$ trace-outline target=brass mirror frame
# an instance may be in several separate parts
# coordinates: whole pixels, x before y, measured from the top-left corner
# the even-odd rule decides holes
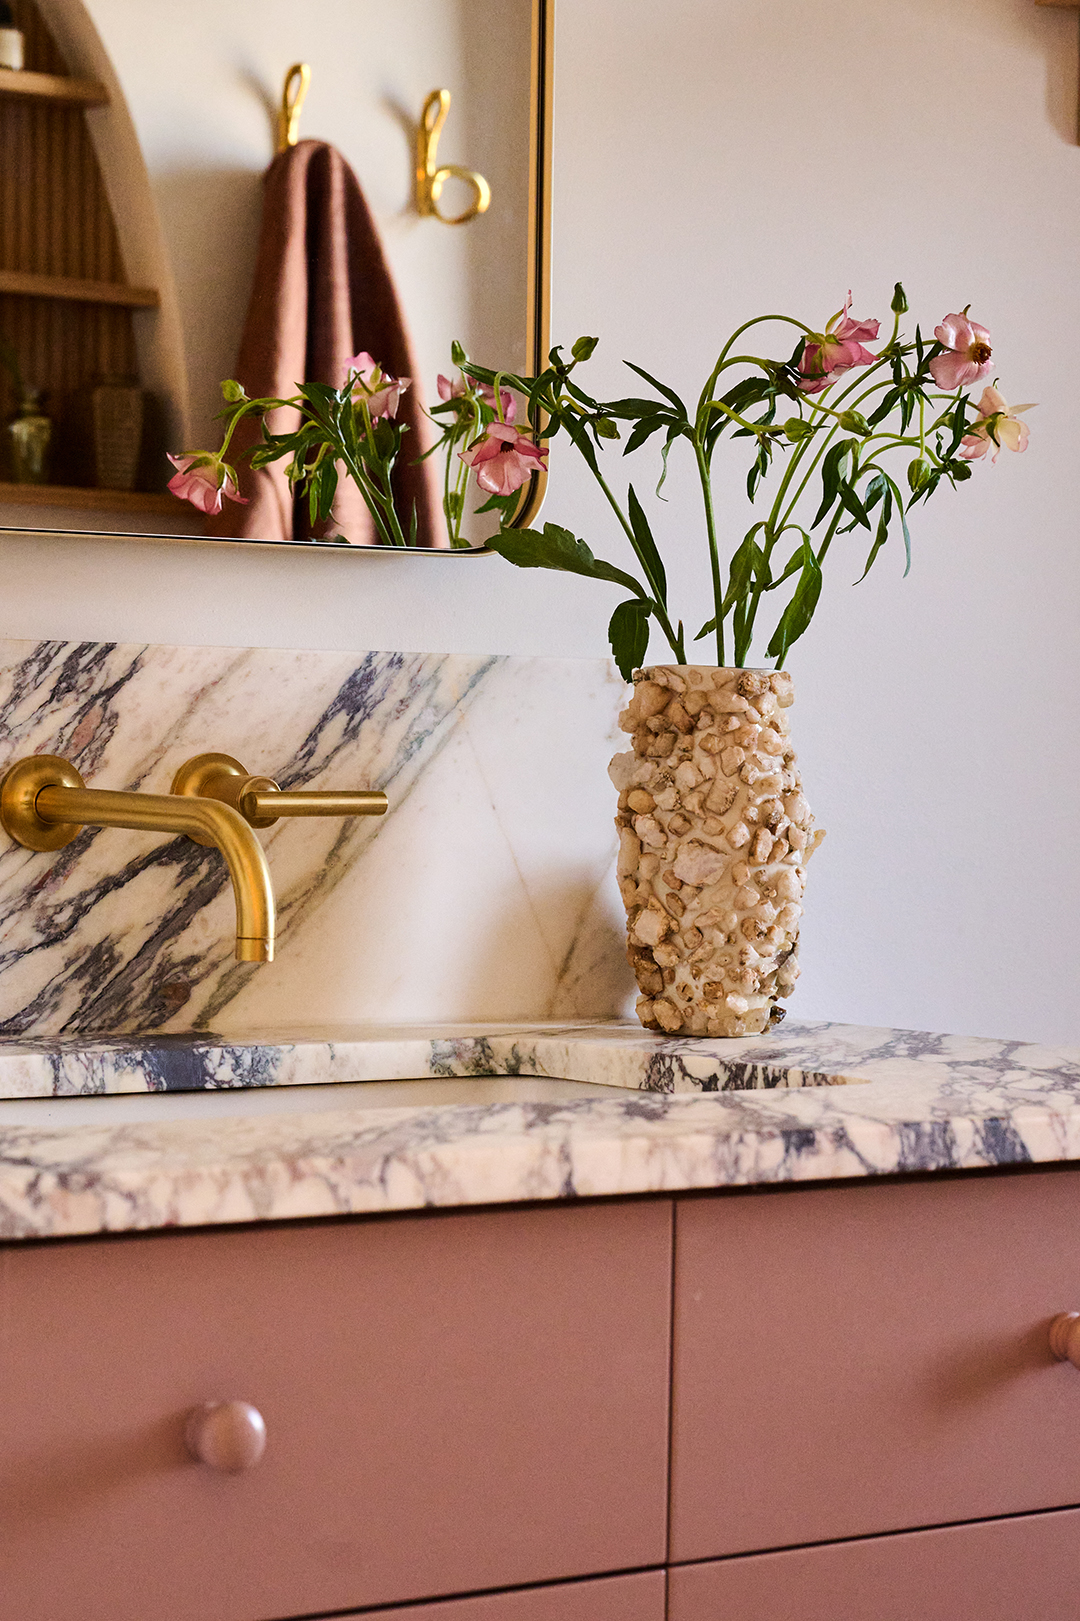
[[[550,346],[550,335],[552,115],[554,64],[554,0],[532,0],[530,124],[530,158],[528,269],[526,301],[526,375],[536,375],[546,362]],[[548,475],[545,470],[533,471],[512,525],[516,528],[526,528],[536,519],[544,499]]]

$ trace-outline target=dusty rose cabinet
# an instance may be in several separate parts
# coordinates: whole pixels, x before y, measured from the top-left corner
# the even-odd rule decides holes
[[[663,1566],[665,1554],[672,1206],[663,1200],[316,1223],[5,1247],[0,1258],[0,1621],[266,1621]],[[222,1474],[189,1459],[184,1446],[184,1416],[201,1402],[237,1399],[254,1404],[267,1424],[266,1455],[248,1473]],[[625,1587],[625,1608],[585,1610],[571,1589],[466,1602],[445,1621],[662,1620],[662,1577]]]
[[[1080,1372],[1050,1355],[1048,1325],[1058,1312],[1080,1308],[1080,1167],[1055,1170],[297,1224],[0,1248],[0,1621],[272,1621],[360,1612],[371,1621],[893,1621],[1075,1621],[1080,1605]],[[184,1415],[204,1401],[253,1402],[267,1423],[268,1447],[257,1467],[230,1476],[192,1461],[184,1446]]]
[[[1049,1352],[1049,1325],[1057,1313],[1080,1308],[1080,1172],[1070,1167],[1014,1174],[874,1183],[680,1199],[676,1209],[669,1621],[957,1621],[1075,1621],[1080,1605],[1080,1372]]]

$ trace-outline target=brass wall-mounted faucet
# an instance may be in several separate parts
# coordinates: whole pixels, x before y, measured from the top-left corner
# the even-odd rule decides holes
[[[77,768],[57,756],[35,755],[10,766],[0,785],[0,826],[23,847],[42,852],[60,849],[75,838],[81,826],[108,826],[186,835],[199,844],[218,848],[226,861],[233,887],[237,917],[236,960],[269,963],[274,955],[275,905],[266,858],[252,829],[272,826],[280,817],[383,815],[389,803],[381,791],[282,791],[270,777],[252,775],[231,756],[210,753],[194,757],[178,769],[169,795],[87,789]]]
[[[274,955],[275,907],[270,876],[264,853],[250,826],[236,809],[221,803],[178,796],[87,789],[77,769],[59,757],[39,754],[18,762],[7,771],[0,786],[0,825],[19,844],[36,851],[53,851],[67,845],[84,825],[188,835],[200,843],[218,847],[228,866],[236,904],[236,959],[241,962],[270,962]]]

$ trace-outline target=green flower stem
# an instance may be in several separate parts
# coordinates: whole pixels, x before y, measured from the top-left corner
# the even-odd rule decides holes
[[[711,481],[711,471],[704,447],[699,437],[695,435],[693,442],[701,487],[706,521],[716,625],[717,665],[723,668],[725,661],[724,632],[724,592],[718,551]]]
[[[819,568],[822,560],[828,551],[844,510],[839,504],[817,553]]]
[[[730,364],[736,364],[728,359],[729,353],[737,339],[745,332],[757,325],[774,321],[795,326],[809,336],[813,330],[795,318],[777,314],[771,314],[754,318],[742,324],[731,336],[721,352],[699,400],[698,411],[699,419],[709,397],[713,393],[715,384],[721,373]]]

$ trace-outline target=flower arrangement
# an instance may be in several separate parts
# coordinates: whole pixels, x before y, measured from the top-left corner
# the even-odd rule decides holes
[[[396,420],[398,405],[412,379],[392,377],[365,351],[346,362],[346,381],[337,389],[318,383],[301,384],[293,397],[249,399],[239,381],[223,381],[225,431],[220,449],[168,457],[176,470],[168,488],[207,514],[221,512],[224,498],[242,503],[236,469],[226,458],[237,427],[245,417],[256,416],[261,423],[262,439],[246,452],[255,470],[287,457],[290,486],[306,491],[312,523],[330,518],[342,467],[357,486],[371,514],[381,544],[400,547],[415,543],[416,514],[410,514],[407,534],[392,489],[392,474],[409,428]],[[477,512],[498,511],[507,518],[518,504],[517,492],[534,469],[546,466],[546,453],[530,435],[515,428],[516,401],[506,388],[489,386],[463,374],[456,382],[438,377],[439,402],[427,414],[442,432],[425,457],[443,451],[445,461],[442,504],[451,546],[461,547],[468,475],[473,471],[478,488],[489,496]],[[299,425],[289,432],[272,432],[269,416],[285,407],[299,414]]]
[[[674,390],[632,363],[627,363],[656,393],[600,403],[584,391],[575,371],[594,352],[596,339],[582,338],[567,360],[554,348],[548,368],[535,379],[504,375],[503,382],[527,395],[530,423],[549,440],[564,431],[596,479],[640,565],[639,578],[594,556],[590,548],[565,528],[546,523],[542,531],[504,529],[487,544],[516,565],[571,571],[622,585],[632,594],[614,610],[608,631],[612,650],[625,679],[646,660],[652,619],[661,630],[678,664],[688,663],[683,622],[672,625],[664,566],[646,513],[632,483],[622,504],[601,466],[601,453],[631,424],[622,454],[633,454],[655,436],[662,436],[661,491],[673,446],[684,440],[691,451],[700,488],[712,583],[712,614],[694,638],[714,636],[716,665],[745,666],[764,604],[787,585],[790,590],[766,646],[779,669],[791,647],[806,631],[820,597],[823,563],[837,537],[863,529],[870,540],[860,580],[866,577],[890,535],[899,529],[911,565],[908,513],[945,483],[955,486],[971,477],[971,463],[1003,448],[1024,451],[1029,430],[1019,417],[1030,405],[1010,407],[995,385],[986,385],[977,403],[964,391],[991,374],[993,352],[989,332],[963,312],[944,317],[928,343],[918,327],[909,341],[899,329],[909,304],[899,282],[892,297],[893,331],[877,354],[864,347],[879,336],[880,322],[850,316],[851,295],[820,332],[784,314],[757,317],[741,325],[723,347],[692,412]],[[754,505],[768,484],[772,496],[723,567],[712,488],[713,457],[723,437],[749,441],[748,500]],[[798,341],[786,360],[749,353],[747,334],[768,323],[795,327]],[[466,362],[463,370],[477,382],[490,381],[493,374]]]
[[[901,533],[910,567],[909,512],[945,483],[955,486],[971,477],[973,460],[1027,446],[1026,405],[1010,407],[994,382],[985,386],[977,403],[966,391],[993,371],[991,335],[965,311],[945,316],[928,342],[917,325],[911,340],[900,334],[908,299],[896,283],[891,336],[875,353],[880,321],[851,317],[851,294],[819,332],[790,315],[757,316],[737,328],[719,354],[692,413],[677,392],[633,363],[627,363],[654,393],[599,402],[584,390],[577,372],[598,346],[596,338],[579,338],[568,357],[553,347],[547,368],[532,378],[480,367],[454,344],[457,381],[439,377],[439,402],[427,413],[440,435],[425,455],[444,454],[442,504],[451,545],[460,547],[470,478],[487,498],[476,512],[499,512],[502,527],[486,544],[515,565],[569,571],[620,585],[630,593],[611,615],[608,639],[624,677],[644,662],[654,622],[680,665],[688,662],[683,620],[673,622],[663,561],[649,519],[632,482],[620,501],[601,459],[628,427],[623,456],[661,439],[660,495],[674,446],[686,441],[700,488],[712,586],[712,613],[693,639],[714,636],[716,664],[744,667],[767,602],[784,601],[766,646],[778,669],[810,623],[820,596],[824,561],[837,538],[863,529],[870,540],[860,580],[866,577],[891,534]],[[415,539],[415,513],[404,523],[390,481],[407,429],[396,421],[398,402],[411,380],[389,376],[366,352],[351,359],[341,388],[308,382],[290,399],[249,399],[238,381],[223,382],[225,431],[221,449],[169,458],[177,470],[168,487],[206,512],[220,512],[223,498],[241,501],[235,468],[225,459],[238,422],[251,414],[261,419],[262,439],[247,453],[255,469],[288,457],[289,483],[306,491],[313,523],[330,517],[341,468],[359,487],[383,544],[405,547]],[[546,464],[547,442],[564,433],[598,482],[641,569],[636,576],[603,560],[569,530],[548,522],[541,531],[512,527],[521,487]],[[714,453],[724,437],[749,442],[748,499],[760,512],[724,564],[717,530],[712,483]],[[767,324],[793,327],[797,341],[786,360],[751,354],[749,334]],[[272,433],[267,418],[285,406],[299,412],[298,428]]]

